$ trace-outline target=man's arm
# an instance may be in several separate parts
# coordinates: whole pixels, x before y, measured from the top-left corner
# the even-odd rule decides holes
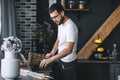
[[[39,66],[42,67],[46,67],[46,66],[54,61],[58,60],[66,56],[72,52],[74,44],[74,42],[67,42],[67,47],[64,49],[59,53],[58,54],[51,57],[43,60],[40,64]]]
[[[59,41],[58,38],[57,38],[52,50],[50,53],[52,53],[54,55],[56,52],[58,48]]]
[[[58,48],[58,44],[59,42],[58,38],[57,38],[55,43],[50,53],[47,53],[46,58],[48,58],[54,55],[55,55],[56,52]]]
[[[50,58],[52,61],[52,62],[60,59],[66,56],[72,52],[74,44],[74,42],[67,42],[67,47],[61,51],[61,52],[54,56]]]

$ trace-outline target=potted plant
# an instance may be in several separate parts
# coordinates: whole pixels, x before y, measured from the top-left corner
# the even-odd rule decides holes
[[[43,53],[47,52],[45,50],[49,49],[48,48],[48,46],[50,38],[52,38],[52,36],[54,32],[51,26],[51,24],[45,21],[44,20],[43,24],[41,24],[37,23],[36,27],[36,31],[35,29],[34,32],[36,36],[36,40],[37,44],[36,42],[36,48],[37,50],[35,51]]]

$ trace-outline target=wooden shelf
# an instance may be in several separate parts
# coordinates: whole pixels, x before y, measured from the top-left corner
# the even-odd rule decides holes
[[[89,11],[89,9],[65,9],[65,11]]]
[[[85,8],[83,9],[75,8],[69,9],[71,8],[66,7],[66,3],[65,0],[61,0],[61,3],[65,10],[66,11],[89,11],[89,9]]]

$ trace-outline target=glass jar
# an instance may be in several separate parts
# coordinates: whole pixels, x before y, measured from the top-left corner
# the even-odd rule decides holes
[[[85,7],[85,1],[79,1],[79,9],[84,9]]]
[[[71,8],[72,9],[75,5],[75,1],[71,0],[69,2],[68,0],[69,8]]]

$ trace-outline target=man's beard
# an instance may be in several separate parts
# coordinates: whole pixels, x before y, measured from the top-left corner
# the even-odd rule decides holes
[[[64,17],[61,17],[61,19],[58,25],[61,25],[63,22],[64,21]]]

